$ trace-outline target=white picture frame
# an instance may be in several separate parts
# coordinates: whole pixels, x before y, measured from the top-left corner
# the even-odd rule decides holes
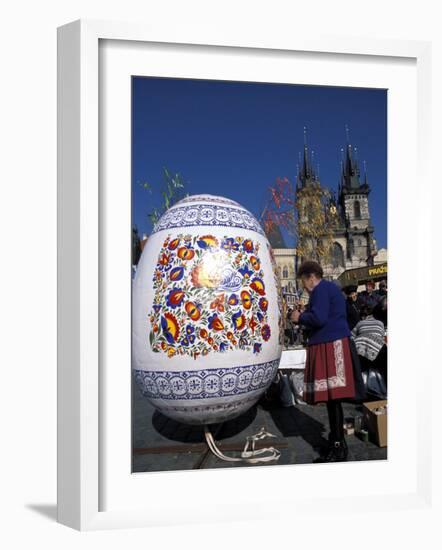
[[[161,525],[269,517],[269,511],[264,509],[265,500],[285,504],[278,509],[296,509],[308,513],[326,511],[332,501],[324,496],[303,494],[293,497],[270,490],[269,486],[279,467],[261,468],[257,478],[258,468],[225,472],[198,472],[199,478],[189,473],[150,474],[151,489],[145,507],[131,506],[127,498],[105,510],[100,487],[106,479],[102,462],[109,446],[103,442],[102,418],[106,397],[100,384],[103,368],[100,344],[103,300],[107,299],[102,287],[102,219],[108,215],[108,203],[103,204],[100,174],[100,65],[100,44],[109,41],[131,44],[168,44],[178,50],[196,46],[204,47],[209,60],[213,50],[227,48],[231,56],[250,52],[283,56],[295,51],[329,59],[351,57],[362,64],[363,59],[410,60],[416,67],[417,97],[417,149],[412,153],[422,170],[427,171],[431,109],[429,98],[430,60],[430,43],[379,39],[373,40],[341,36],[312,38],[298,34],[268,41],[260,37],[243,39],[225,32],[222,37],[209,39],[203,34],[188,36],[184,28],[181,35],[168,36],[163,30],[156,31],[142,25],[95,21],[77,21],[60,28],[58,32],[58,364],[58,522],[80,530]],[[430,431],[428,420],[432,406],[424,386],[429,387],[430,364],[422,367],[422,376],[416,384],[417,407],[413,424],[413,450],[416,454],[412,490],[354,495],[350,492],[336,496],[340,501],[369,511],[374,501],[383,509],[426,507],[431,502]],[[212,508],[195,498],[181,513],[160,496],[160,483],[183,483],[186,488],[190,474],[197,495],[209,475],[219,488],[226,475],[234,476],[236,485],[246,476],[245,487],[257,481],[267,488],[255,494],[247,490],[229,504],[226,495],[220,495]],[[417,252],[416,271],[422,273],[425,255],[431,246],[429,224],[424,195],[417,204],[418,236],[422,245]],[[416,302],[410,306],[425,312],[429,307],[422,290],[417,289]],[[404,255],[397,247],[398,262],[389,267],[389,276],[399,284],[398,268]],[[395,213],[389,209],[389,223],[395,227],[404,211]],[[319,479],[327,480],[327,466],[314,465]],[[356,464],[332,465],[339,477],[342,468],[355,468]],[[431,335],[427,333],[418,345],[424,347]],[[389,328],[389,343],[395,341],[395,332]],[[399,354],[393,353],[390,360],[398,360]],[[402,206],[405,210],[411,204],[405,200]],[[394,410],[389,415],[394,426]],[[432,192],[429,185],[424,193]],[[126,423],[122,429],[131,430]]]

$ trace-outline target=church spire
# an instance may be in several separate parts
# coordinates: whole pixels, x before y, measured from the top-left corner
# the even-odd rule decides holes
[[[348,125],[345,125],[346,135],[347,141],[345,159],[343,163],[343,167],[342,176],[343,184],[346,188],[351,189],[360,188],[360,183],[359,179],[360,173],[357,156],[357,148],[353,149],[352,145],[349,138],[349,130]]]
[[[307,129],[308,128],[304,127],[304,148],[303,157],[302,161],[301,168],[298,174],[298,178],[301,183],[301,187],[302,187],[317,180],[315,172],[313,166],[314,158],[314,154],[313,150],[310,156],[307,141]]]

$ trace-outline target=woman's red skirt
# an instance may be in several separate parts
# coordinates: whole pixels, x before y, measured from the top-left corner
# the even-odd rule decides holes
[[[306,366],[304,376],[304,385],[303,400],[309,404],[315,404],[319,402],[324,402],[332,399],[355,398],[355,385],[351,353],[348,338],[344,338],[332,342],[309,345],[307,351]]]

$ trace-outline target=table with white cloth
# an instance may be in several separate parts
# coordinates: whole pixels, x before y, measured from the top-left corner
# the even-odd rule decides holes
[[[297,404],[305,404],[302,400],[304,377],[304,372],[306,360],[306,348],[299,347],[283,350],[279,366],[278,372],[280,383],[280,397],[281,401],[284,406],[291,406]]]

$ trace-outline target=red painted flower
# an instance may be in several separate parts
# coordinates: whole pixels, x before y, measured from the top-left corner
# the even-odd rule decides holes
[[[264,296],[265,294],[265,288],[264,283],[261,279],[257,278],[255,278],[250,285],[251,288],[256,291],[259,295]]]
[[[244,308],[248,310],[251,306],[252,305],[252,301],[251,296],[249,292],[245,290],[241,291],[242,292],[240,293],[242,302]]]
[[[250,261],[251,263],[253,268],[257,271],[260,269],[260,263],[259,259],[254,256],[252,256],[250,257]]]
[[[168,246],[169,250],[175,250],[178,246],[180,242],[180,240],[179,238],[175,238],[170,242]]]
[[[252,317],[249,321],[249,326],[253,333],[254,333],[254,330],[258,324],[253,316]]]
[[[250,253],[253,252],[254,248],[253,245],[253,241],[249,239],[246,239],[243,243],[243,248],[246,252]]]
[[[220,331],[224,329],[224,326],[220,318],[215,314],[213,316],[209,317],[209,328],[214,330],[216,331]]]
[[[222,295],[217,296],[215,300],[210,303],[210,307],[211,309],[215,309],[220,312],[224,312],[225,311],[224,302],[224,294],[220,294]]]
[[[271,335],[271,331],[269,325],[268,326],[267,324],[262,327],[261,332],[262,336],[265,341],[268,341]]]
[[[160,258],[159,263],[164,266],[168,265],[170,260],[170,255],[165,253],[163,253]]]
[[[182,247],[178,249],[177,254],[180,259],[185,260],[189,260],[193,258],[195,254],[194,250],[187,247]]]
[[[192,320],[196,321],[197,320],[201,317],[201,313],[199,309],[194,302],[187,302],[185,305],[185,310],[186,312]]]

